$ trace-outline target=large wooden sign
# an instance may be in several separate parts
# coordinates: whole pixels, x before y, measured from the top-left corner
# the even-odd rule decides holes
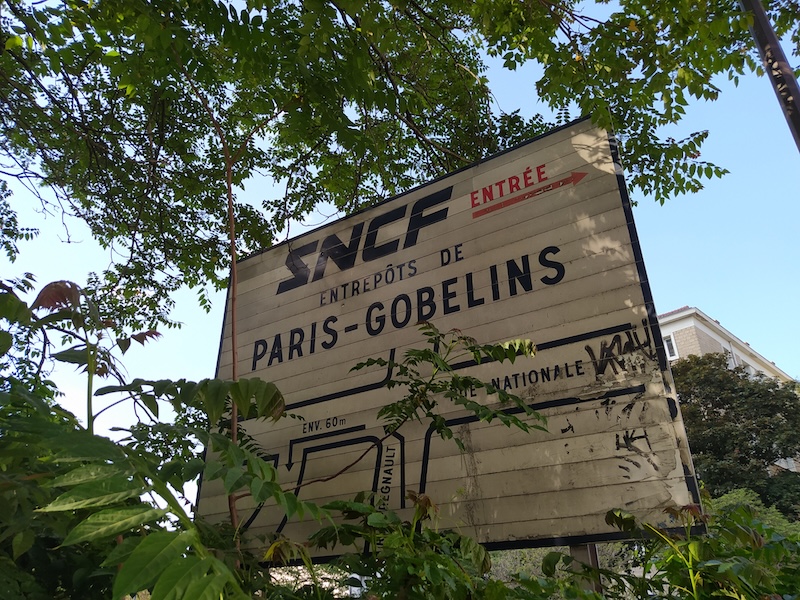
[[[281,481],[301,498],[322,503],[367,489],[392,509],[404,510],[408,490],[427,493],[440,508],[440,527],[455,527],[494,548],[583,542],[615,538],[619,533],[603,521],[607,510],[622,508],[652,523],[669,523],[663,508],[697,502],[691,463],[620,169],[610,137],[585,119],[381,204],[243,260],[239,265],[238,322],[240,374],[274,381],[286,396],[288,410],[305,420],[283,419],[279,423],[247,422],[247,430],[275,455]],[[480,421],[443,403],[445,419],[467,446],[464,452],[422,427],[407,425],[386,440],[376,411],[402,391],[383,388],[391,373],[380,367],[351,372],[351,366],[370,357],[400,358],[407,349],[425,344],[416,324],[427,320],[443,331],[456,328],[484,343],[524,337],[536,343],[537,356],[512,363],[473,365],[468,372],[520,396],[548,418],[547,432],[525,433]],[[250,505],[240,502],[253,534],[279,531],[300,540],[317,527],[316,522],[286,522],[277,508]],[[222,488],[212,482],[202,486],[200,513],[212,519],[228,515]],[[225,323],[217,375],[231,375],[230,314]],[[329,482],[316,481],[334,475],[364,453],[362,461]]]

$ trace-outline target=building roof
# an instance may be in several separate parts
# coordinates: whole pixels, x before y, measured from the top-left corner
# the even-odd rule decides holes
[[[688,306],[683,306],[683,307],[658,315],[659,322],[669,317],[683,312],[693,308]],[[693,310],[698,310],[697,308]]]

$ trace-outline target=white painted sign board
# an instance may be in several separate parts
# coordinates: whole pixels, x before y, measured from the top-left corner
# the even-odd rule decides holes
[[[381,204],[240,261],[238,298],[239,374],[275,382],[286,398],[288,410],[306,419],[246,423],[249,432],[275,455],[281,481],[301,498],[322,504],[366,489],[402,513],[408,489],[428,494],[440,508],[440,527],[455,527],[493,548],[591,542],[620,536],[603,519],[608,510],[620,507],[651,523],[669,524],[664,508],[697,502],[691,463],[621,172],[610,136],[585,119]],[[373,368],[351,373],[351,366],[370,357],[400,358],[407,349],[424,345],[417,322],[430,321],[443,331],[456,328],[484,343],[524,338],[537,344],[536,357],[467,367],[466,371],[522,397],[548,418],[548,431],[527,434],[496,423],[486,424],[443,403],[443,416],[467,446],[466,452],[411,423],[386,440],[375,413],[401,391],[383,389],[388,369]],[[247,505],[247,498],[239,503],[253,535],[277,531],[301,540],[318,526],[313,521],[285,522],[275,507]],[[222,485],[211,481],[202,487],[199,513],[214,520],[228,516]],[[230,314],[223,328],[218,377],[231,374]],[[364,459],[331,482],[312,482],[336,473],[363,453]]]

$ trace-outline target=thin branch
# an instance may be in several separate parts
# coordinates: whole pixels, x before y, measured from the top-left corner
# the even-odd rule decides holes
[[[229,233],[231,269],[230,294],[232,370],[231,379],[236,381],[238,376],[237,296],[238,282],[235,218],[233,199],[232,173],[235,160],[231,154],[229,144],[221,125],[206,96],[198,88],[182,62],[177,51],[173,48],[174,55],[179,66],[190,86],[195,97],[199,99],[211,121],[219,139],[223,149],[225,160],[227,195],[228,233]],[[240,522],[235,496],[228,495],[228,505],[231,525],[236,532],[239,528]],[[235,402],[231,402],[231,441],[235,446],[238,442],[238,408]],[[237,552],[241,552],[241,542],[240,535],[235,535],[235,543]]]
[[[468,162],[466,158],[461,156],[424,134],[409,111],[394,114],[405,124],[406,124],[420,141],[429,146],[464,163]],[[402,95],[400,91],[389,60],[374,43],[361,33],[361,34],[371,51],[370,56],[373,62],[386,76],[398,98]],[[359,31],[361,26],[360,19],[355,16],[351,16],[333,0],[332,4],[336,7],[346,25],[352,34],[353,30],[347,22],[349,16]],[[442,159],[436,158],[442,168],[447,166]],[[425,97],[416,87],[412,86],[416,92]]]

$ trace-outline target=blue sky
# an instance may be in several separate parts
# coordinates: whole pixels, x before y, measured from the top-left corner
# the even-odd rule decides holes
[[[661,313],[686,305],[698,307],[794,378],[800,378],[800,356],[794,346],[800,335],[796,309],[800,286],[798,279],[798,229],[800,214],[800,155],[767,78],[745,77],[737,89],[726,82],[721,101],[697,104],[688,112],[687,129],[707,129],[712,132],[702,157],[729,169],[729,175],[709,183],[701,193],[671,199],[663,207],[646,198],[633,210],[657,310]]]
[[[701,193],[671,199],[663,206],[632,191],[633,200],[639,200],[634,212],[650,283],[659,314],[687,305],[699,308],[790,375],[800,378],[800,356],[794,347],[800,336],[800,327],[795,309],[799,292],[797,257],[800,216],[800,157],[768,80],[753,75],[742,78],[738,89],[726,81],[717,82],[724,92],[716,103],[694,103],[687,112],[685,123],[674,137],[704,128],[712,132],[701,157],[731,170],[729,176],[709,182]],[[199,379],[213,376],[224,307],[223,294],[217,295],[212,313],[206,315],[197,305],[194,292],[180,293],[175,317],[186,324],[181,330],[166,330],[163,339],[144,348],[134,344],[124,360],[130,377]],[[2,258],[3,279],[31,270],[42,284],[53,279],[71,279],[81,284],[89,270],[101,270],[110,258],[79,229],[74,229],[79,243],[65,244],[59,218],[49,218],[43,227],[39,216],[34,215],[35,202],[18,190],[14,205],[25,205],[23,225],[42,227],[42,235],[36,241],[20,244],[21,256],[15,265]],[[494,66],[489,74],[503,110],[509,111],[520,108],[527,114],[535,110],[533,71],[503,72]],[[60,370],[57,378],[67,393],[66,405],[83,416],[82,379]],[[112,426],[113,416],[100,425]]]

